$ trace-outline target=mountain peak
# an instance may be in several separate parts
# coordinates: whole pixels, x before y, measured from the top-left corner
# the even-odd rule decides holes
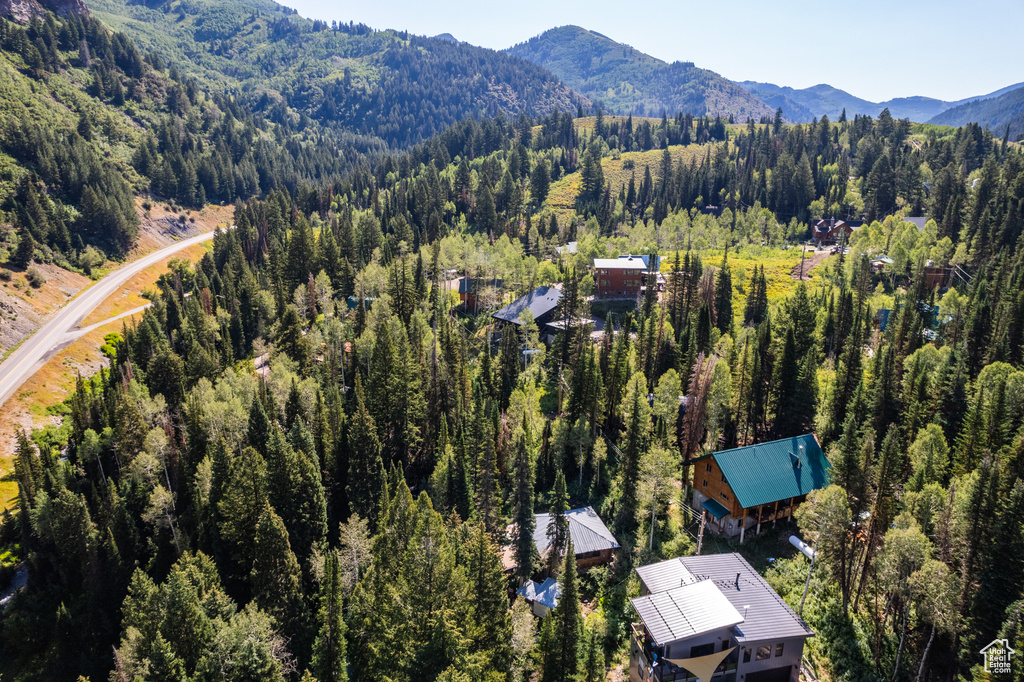
[[[775,113],[755,97],[716,73],[695,67],[692,62],[666,62],[598,32],[574,25],[567,25],[554,28],[506,50],[511,54],[548,69],[574,90],[602,104],[609,113],[628,113],[653,115],[682,113],[734,115],[740,120]]]

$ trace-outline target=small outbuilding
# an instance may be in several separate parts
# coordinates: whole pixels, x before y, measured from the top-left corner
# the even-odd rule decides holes
[[[529,579],[524,585],[517,590],[517,594],[531,604],[532,611],[535,616],[542,618],[556,608],[561,596],[561,587],[556,579],[550,577],[539,583]]]

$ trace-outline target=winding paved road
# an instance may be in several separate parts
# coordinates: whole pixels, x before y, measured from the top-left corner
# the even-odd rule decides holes
[[[214,233],[210,232],[186,239],[163,248],[109,273],[63,307],[54,317],[26,339],[0,366],[0,406],[13,395],[23,382],[38,370],[51,352],[79,335],[73,333],[78,324],[101,303],[115,292],[134,275],[185,248],[214,239]]]

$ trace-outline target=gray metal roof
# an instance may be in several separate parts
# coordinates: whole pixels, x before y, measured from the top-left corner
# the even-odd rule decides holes
[[[928,218],[926,217],[904,217],[902,221],[914,224],[920,232],[924,231]]]
[[[494,318],[519,325],[523,323],[519,318],[523,311],[529,309],[536,320],[556,307],[562,295],[561,291],[553,287],[541,286],[524,296],[516,300],[493,314]]]
[[[619,544],[592,507],[587,507],[566,511],[571,541],[576,554],[619,548]],[[546,555],[550,542],[547,534],[551,521],[550,514],[537,514],[535,520],[534,541],[539,554]]]
[[[795,637],[811,637],[815,634],[786,603],[783,599],[738,553],[683,557],[678,560],[699,579],[710,579],[737,611],[744,615],[743,622],[735,627],[734,632],[738,642]]]
[[[632,604],[657,645],[661,645],[743,623],[743,617],[712,580],[702,581],[632,599]]]
[[[517,590],[517,594],[521,596],[528,601],[540,603],[550,609],[554,609],[557,605],[560,598],[562,590],[556,579],[549,577],[543,583],[539,584],[529,579],[522,587]]]
[[[649,592],[654,593],[662,592],[679,586],[697,582],[697,578],[685,567],[680,558],[676,558],[636,568],[637,574]]]

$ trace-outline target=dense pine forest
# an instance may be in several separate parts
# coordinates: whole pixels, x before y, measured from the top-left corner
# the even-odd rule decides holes
[[[136,193],[186,206],[235,201],[234,228],[218,232],[209,253],[192,265],[180,260],[160,279],[153,306],[104,346],[110,367],[78,380],[74,394],[51,410],[62,423],[17,438],[18,504],[0,524],[0,585],[23,560],[29,583],[0,612],[0,674],[10,680],[603,680],[626,659],[637,566],[697,551],[681,510],[698,456],[718,450],[814,431],[833,465],[830,485],[811,494],[791,524],[741,546],[705,536],[703,551],[742,551],[794,607],[801,601],[808,564],[779,535],[796,531],[819,551],[802,615],[817,634],[804,653],[820,677],[848,680],[984,678],[977,652],[998,635],[1024,648],[1024,153],[974,124],[952,129],[879,116],[787,126],[780,115],[741,123],[686,114],[649,118],[585,116],[576,106],[473,119],[470,109],[454,109],[416,136],[378,138],[413,145],[402,152],[354,147],[337,130],[229,97],[92,19],[50,17],[22,27],[0,20],[1,47],[24,62],[12,83],[78,84],[89,89],[72,129],[19,126],[19,112],[4,112],[11,258],[73,259],[88,244],[121,254],[131,246]],[[636,301],[594,301],[593,258],[660,253],[664,292],[650,285]],[[592,504],[623,545],[611,566],[579,571],[565,527],[567,510]],[[559,285],[561,331],[547,343],[531,315],[498,327],[490,313],[540,285]],[[837,253],[804,273],[801,248],[814,218],[864,219]],[[527,578],[551,575],[562,585],[560,604],[541,624],[513,591]],[[533,538],[536,513],[551,513],[555,552],[538,557]],[[476,305],[462,305],[452,280],[462,275],[479,287]],[[958,276],[937,289],[928,286],[927,267],[954,268]],[[111,110],[130,107],[145,125],[131,133]],[[316,25],[319,34],[359,30]],[[921,229],[903,216],[928,218]]]

